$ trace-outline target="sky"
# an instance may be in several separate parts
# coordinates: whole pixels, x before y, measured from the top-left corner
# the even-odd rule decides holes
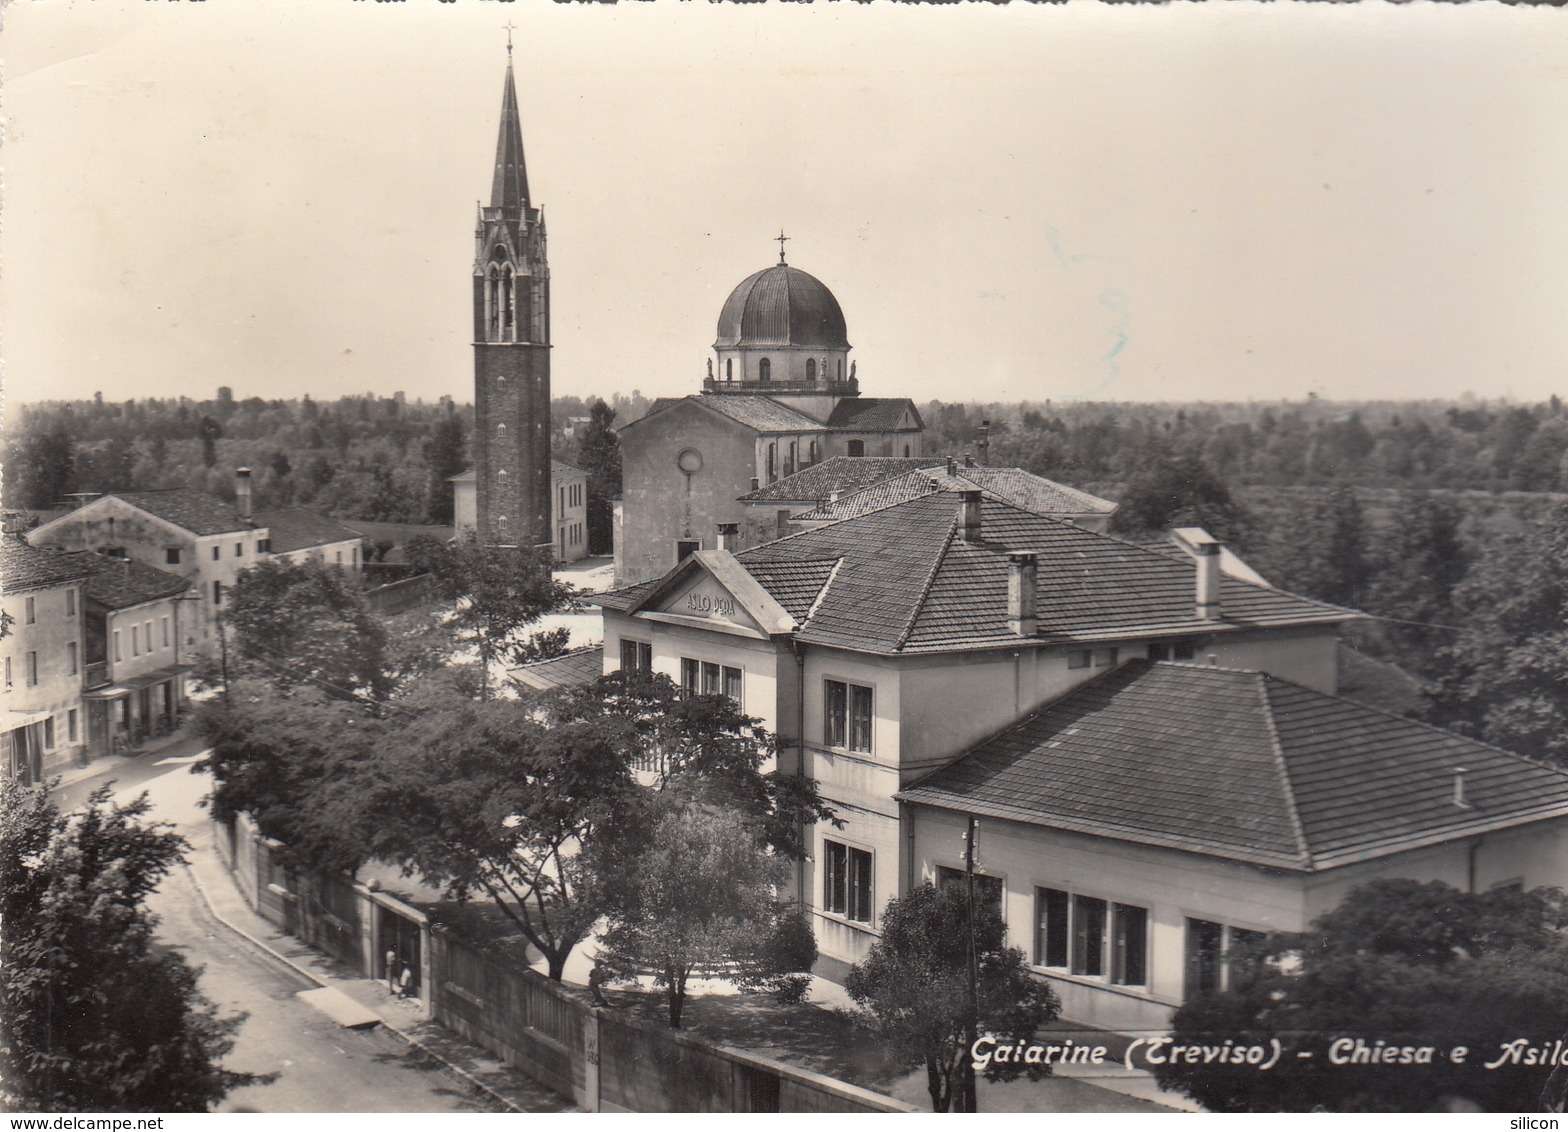
[[[863,394],[975,401],[1098,401],[1549,397],[1568,386],[1568,23],[1552,8],[1430,3],[982,4],[624,2],[618,5],[486,0],[13,0],[4,7],[0,346],[7,399],[173,397],[375,394],[472,400],[471,281],[475,203],[489,192],[510,21],[530,185],[548,220],[556,395],[698,392],[724,298],[745,276],[776,261],[782,228],[790,263],[822,279],[843,305]]]

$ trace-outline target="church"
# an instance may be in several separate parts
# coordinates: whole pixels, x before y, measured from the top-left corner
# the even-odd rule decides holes
[[[714,350],[700,394],[657,400],[646,416],[620,428],[625,501],[619,512],[615,541],[617,582],[624,585],[656,577],[697,550],[716,549],[719,524],[735,524],[741,541],[750,546],[772,536],[751,528],[739,497],[836,457],[923,457],[923,422],[910,398],[862,398],[840,302],[822,281],[786,262],[781,233],[779,262],[749,276],[733,289],[719,313]]]

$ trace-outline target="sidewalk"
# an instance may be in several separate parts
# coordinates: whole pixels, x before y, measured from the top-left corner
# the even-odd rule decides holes
[[[186,868],[211,913],[231,930],[319,986],[336,989],[379,1017],[383,1026],[440,1063],[455,1077],[484,1095],[500,1109],[518,1112],[576,1112],[576,1106],[425,1017],[421,1004],[392,997],[383,981],[350,974],[340,965],[278,929],[248,907],[217,854],[210,824],[192,838],[192,851]]]
[[[60,790],[99,775],[112,775],[116,771],[185,743],[195,741],[187,725],[170,734],[146,741],[141,747],[123,754],[112,754],[95,758],[84,764],[73,762],[45,769],[43,776],[44,780],[58,779]]]

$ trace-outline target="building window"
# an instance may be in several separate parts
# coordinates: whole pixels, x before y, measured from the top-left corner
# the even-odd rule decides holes
[[[215,544],[212,548],[212,558],[215,562],[220,559],[220,547]]]
[[[26,625],[35,623],[35,597],[29,596],[25,598],[25,612],[24,617]]]
[[[1113,648],[1074,650],[1067,652],[1068,669],[1080,669],[1108,667],[1115,666],[1120,650]]]
[[[864,440],[854,439],[847,442],[847,455],[850,457],[864,457],[865,453]]]
[[[359,566],[359,547],[356,543],[351,549],[351,565],[355,566]]]
[[[762,358],[759,363],[759,380],[765,382],[770,381],[771,377],[771,361],[767,358]]]
[[[825,684],[825,745],[832,747],[846,748],[851,751],[870,753],[872,749],[872,688],[826,679]]]
[[[130,629],[131,651],[133,658],[139,655],[139,627],[133,624]]]
[[[1156,643],[1150,643],[1148,653],[1149,659],[1159,661],[1192,661],[1195,656],[1195,643],[1191,640]]]
[[[1034,963],[1039,966],[1064,970],[1075,975],[1103,978],[1116,985],[1142,986],[1147,984],[1148,909],[1054,889],[1035,889],[1036,922]]]
[[[501,515],[497,517],[496,524],[497,534],[506,534],[508,527],[508,521],[506,515]]]
[[[621,642],[621,670],[625,672],[638,671],[647,673],[652,671],[652,652],[651,643],[623,638]]]
[[[243,542],[236,542],[234,550],[235,557],[243,557]]]
[[[911,448],[909,444],[905,444],[903,454],[906,459],[911,457]]]
[[[819,448],[817,440],[813,439],[809,442],[809,463],[814,466],[819,460]]]
[[[55,746],[55,726],[54,717],[50,716],[43,721],[43,744],[46,749],[53,749]]]
[[[212,584],[213,586],[213,601],[215,605],[221,604],[222,596],[222,581],[215,580]]]
[[[148,619],[143,626],[145,647],[147,652],[151,653],[154,649],[153,626],[153,622]]]
[[[67,658],[68,670],[67,675],[73,676],[77,675],[79,671],[78,662],[78,643],[73,641],[67,643]]]
[[[1003,909],[1004,883],[1002,878],[977,872],[974,875],[976,897],[979,905],[988,906],[1001,915]],[[968,874],[965,870],[943,866],[937,866],[936,871],[937,887],[942,888],[956,887],[962,890],[966,888]]]
[[[76,616],[76,592],[74,588],[66,590],[66,615],[72,617]]]
[[[1266,933],[1188,917],[1186,924],[1185,995],[1189,998],[1197,993],[1230,989],[1254,961],[1250,950],[1265,938]]]
[[[700,661],[690,658],[681,658],[681,683],[683,690],[689,694],[725,694],[739,706],[741,702],[742,670],[712,662]]]
[[[181,558],[181,550],[177,547],[167,547],[165,550],[165,559],[166,565],[179,565]]]
[[[342,550],[335,551],[335,565],[339,566],[343,565],[342,552]]]
[[[162,646],[166,648],[170,646],[171,638],[170,618],[166,616],[161,619],[162,633]]]
[[[815,381],[817,374],[817,364],[815,358],[808,358],[806,362],[806,377],[808,381]]]
[[[34,687],[38,685],[38,676],[37,655],[36,651],[28,651],[25,656],[25,677],[27,686]]]
[[[725,360],[725,377],[726,381],[733,381],[733,358]]]
[[[792,441],[789,446],[789,455],[784,474],[787,476],[794,474],[798,461],[798,442]]]
[[[112,635],[114,660],[117,662],[122,660],[121,643],[121,637],[120,630],[114,630]]]
[[[869,851],[853,848],[831,840],[824,840],[824,910],[853,921],[870,923],[872,916],[872,855]]]
[[[260,554],[270,553],[270,537],[268,538],[261,538],[257,540],[257,553]]]
[[[700,540],[677,540],[676,549],[676,563],[682,562],[697,552],[700,548]]]
[[[776,471],[776,444],[770,442],[766,451],[766,457],[765,468],[767,481],[771,483],[775,482],[777,478]]]
[[[78,742],[79,732],[78,713],[77,709],[69,709],[67,713],[67,742],[74,743]]]

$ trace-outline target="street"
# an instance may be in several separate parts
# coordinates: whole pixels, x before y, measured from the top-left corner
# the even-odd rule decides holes
[[[319,1112],[484,1112],[494,1107],[382,1026],[367,1030],[346,1030],[294,996],[316,986],[271,958],[214,919],[185,869],[179,869],[165,880],[148,904],[160,918],[158,937],[202,969],[200,985],[225,1016],[242,1011],[247,1017],[225,1062],[232,1069],[279,1074],[275,1082],[235,1090],[216,1111]],[[211,830],[199,801],[210,789],[210,777],[188,772],[201,746],[186,740],[166,750],[131,760],[115,759],[104,771],[57,791],[54,801],[65,810],[81,803],[96,786],[113,778],[116,801],[127,801],[145,789],[154,805],[149,818],[171,822],[192,845],[191,854],[211,852]]]

